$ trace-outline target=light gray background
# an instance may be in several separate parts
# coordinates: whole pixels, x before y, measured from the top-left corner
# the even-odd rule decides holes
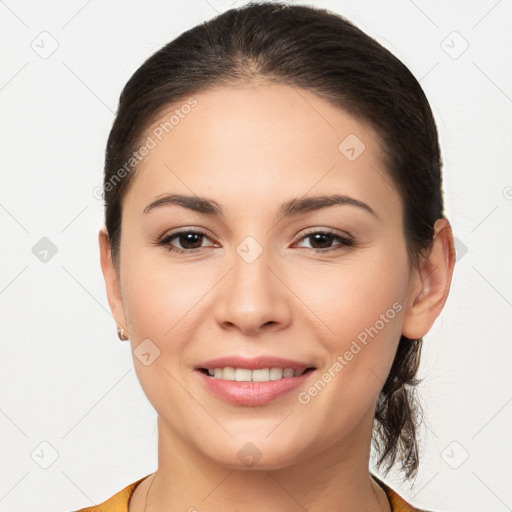
[[[1,149],[0,224],[1,228],[0,275],[1,356],[0,361],[0,511],[68,511],[102,501],[128,484],[156,470],[156,416],[136,381],[129,345],[118,342],[108,306],[98,258],[97,237],[103,214],[97,188],[102,182],[103,151],[121,89],[132,73],[151,53],[188,28],[240,2],[216,0],[173,1],[26,1],[0,0],[0,36],[3,49],[0,69]],[[332,1],[313,2],[345,15],[398,56],[419,79],[431,103],[439,128],[443,154],[447,213],[453,225],[459,250],[451,295],[445,309],[425,341],[421,371],[425,380],[421,387],[428,427],[423,434],[424,458],[413,489],[391,473],[385,480],[416,505],[439,511],[512,511],[511,465],[512,375],[511,369],[512,275],[510,271],[512,203],[511,146],[512,124],[512,1]],[[55,255],[34,254],[33,247],[45,236],[58,248]]]

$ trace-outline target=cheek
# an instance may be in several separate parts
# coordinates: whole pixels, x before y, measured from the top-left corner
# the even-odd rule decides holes
[[[375,248],[363,254],[348,257],[336,265],[310,267],[307,272],[308,279],[296,279],[297,293],[323,319],[335,336],[344,339],[355,336],[361,331],[375,324],[380,318],[382,314],[386,315],[386,326],[397,324],[401,316],[397,314],[401,308],[397,306],[393,309],[393,304],[397,303],[402,304],[407,290],[409,272],[405,250],[387,250]]]
[[[297,278],[295,291],[322,322],[319,327],[322,331],[322,342],[331,359],[331,364],[340,358],[343,368],[344,380],[350,376],[350,386],[361,384],[361,379],[367,379],[373,373],[372,379],[383,384],[391,366],[401,333],[405,298],[407,292],[409,271],[405,248],[398,245],[394,250],[373,248],[364,254],[346,258],[340,265],[310,268],[307,280]]]
[[[129,330],[140,337],[147,337],[165,341],[170,338],[178,339],[172,334],[181,330],[183,325],[187,325],[188,316],[193,313],[194,307],[208,291],[208,281],[198,278],[197,274],[193,275],[179,265],[166,265],[141,256],[140,258],[131,258],[125,267],[125,275],[123,279],[123,298]]]
[[[182,371],[187,362],[187,352],[192,344],[195,330],[202,314],[202,301],[212,286],[202,274],[185,270],[185,266],[168,264],[165,257],[154,258],[154,251],[137,250],[135,246],[131,252],[129,248],[123,255],[122,280],[123,300],[126,319],[131,337],[134,365],[139,381],[147,397],[159,414],[165,415],[169,408],[173,409],[185,407],[187,396],[180,385],[183,375]],[[156,347],[157,356],[154,360],[152,355],[148,365],[143,358],[139,359],[140,349],[149,339]]]
[[[304,411],[314,410],[321,423],[330,426],[324,429],[325,436],[336,440],[340,430],[349,431],[356,426],[362,417],[374,409],[376,399],[385,382],[393,361],[400,336],[404,306],[402,302],[407,289],[408,271],[406,257],[401,257],[400,252],[383,254],[376,251],[371,257],[351,260],[347,258],[345,264],[338,267],[325,267],[310,271],[308,281],[297,292],[328,328],[321,325],[316,330],[317,343],[321,342],[328,359],[325,367],[320,369],[318,377],[299,397],[300,404],[305,404]]]

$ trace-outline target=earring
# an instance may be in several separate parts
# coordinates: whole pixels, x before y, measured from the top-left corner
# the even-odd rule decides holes
[[[123,341],[127,341],[129,339],[125,334],[125,329],[123,328],[118,328],[117,331],[117,335],[119,339],[119,340]]]

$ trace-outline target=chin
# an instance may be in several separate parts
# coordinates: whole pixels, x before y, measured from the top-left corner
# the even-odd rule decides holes
[[[224,439],[217,445],[199,446],[198,448],[204,455],[218,465],[231,470],[277,470],[296,465],[300,462],[303,451],[302,443],[295,442],[288,437],[284,443],[282,437],[276,435],[275,439],[253,436],[246,436],[239,438],[230,438],[228,442]]]

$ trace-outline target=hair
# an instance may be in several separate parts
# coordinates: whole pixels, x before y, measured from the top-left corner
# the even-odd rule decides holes
[[[273,3],[252,3],[228,11],[183,33],[147,59],[126,84],[121,94],[116,117],[107,142],[104,181],[105,222],[109,237],[113,263],[119,270],[122,204],[137,167],[133,154],[154,121],[167,109],[213,86],[235,87],[240,84],[250,82],[282,84],[313,92],[373,128],[382,147],[385,168],[401,199],[403,210],[403,229],[410,263],[417,266],[420,258],[432,245],[435,221],[443,216],[441,161],[436,125],[428,102],[420,85],[405,65],[391,53],[343,17],[324,9]],[[377,400],[372,440],[378,455],[377,466],[387,473],[398,461],[407,480],[416,475],[419,464],[417,432],[420,425],[421,408],[416,394],[418,361],[422,344],[401,336],[391,370]]]

